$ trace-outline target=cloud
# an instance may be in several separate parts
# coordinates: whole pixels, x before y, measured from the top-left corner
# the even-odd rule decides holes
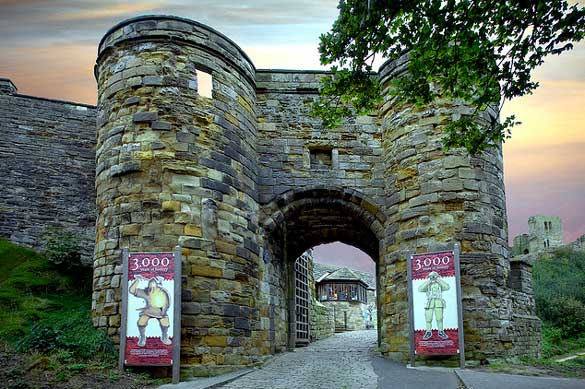
[[[251,42],[277,42],[284,44],[291,42],[302,43],[315,42],[319,34],[328,30],[337,14],[337,0],[313,1],[308,0],[288,1],[257,0],[242,2],[227,0],[171,1],[151,1],[143,3],[133,3],[111,0],[92,0],[80,2],[58,0],[49,2],[43,1],[27,0],[23,1],[0,1],[0,36],[9,36],[10,40],[0,41],[0,47],[17,47],[33,44],[37,46],[42,42],[46,44],[71,42],[80,39],[98,42],[106,31],[115,24],[125,19],[143,14],[169,14],[190,18],[209,25],[227,35],[240,44]]]
[[[527,218],[536,214],[542,214],[560,216],[563,221],[565,242],[570,242],[585,233],[585,181],[582,176],[585,169],[585,141],[546,145],[525,145],[517,149],[512,153],[505,153],[505,177],[510,239],[521,233],[527,232]]]
[[[48,16],[47,20],[64,21],[81,21],[108,18],[151,11],[155,10],[159,8],[159,4],[153,3],[140,3],[138,4],[115,4],[107,6],[103,6],[93,9],[83,9],[72,11],[67,11],[54,14]]]
[[[375,262],[366,253],[352,246],[339,242],[335,242],[328,244],[320,245],[314,247],[314,257],[316,262],[351,268],[375,274]]]

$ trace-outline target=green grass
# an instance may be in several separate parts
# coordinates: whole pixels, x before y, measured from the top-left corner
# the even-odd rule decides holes
[[[20,350],[40,349],[44,351],[51,349],[60,349],[68,351],[81,358],[91,358],[99,355],[109,358],[114,354],[114,348],[105,334],[94,329],[90,318],[91,298],[91,284],[87,282],[90,269],[85,270],[86,274],[68,275],[61,272],[42,255],[4,240],[0,240],[0,340]]]
[[[562,331],[554,326],[549,322],[543,321],[542,334],[542,352],[543,358],[551,358],[571,353],[573,352],[585,350],[585,335],[578,337],[573,337],[567,338],[562,335]]]

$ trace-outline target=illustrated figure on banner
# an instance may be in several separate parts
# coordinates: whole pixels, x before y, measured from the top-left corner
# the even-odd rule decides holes
[[[438,336],[442,339],[448,339],[448,335],[444,332],[443,323],[443,312],[446,307],[445,301],[442,297],[442,292],[450,289],[450,287],[440,276],[437,272],[433,271],[427,275],[427,279],[423,284],[419,286],[418,291],[421,292],[426,293],[427,300],[425,306],[425,311],[426,331],[423,337],[423,340],[428,340],[432,335],[432,322],[434,316],[436,323]]]
[[[172,343],[168,335],[168,330],[170,323],[167,313],[170,306],[170,296],[168,292],[162,285],[163,278],[159,276],[148,279],[148,286],[143,289],[138,288],[139,284],[147,279],[140,275],[136,275],[134,280],[129,288],[129,292],[136,297],[144,299],[146,305],[142,308],[139,308],[140,312],[137,324],[140,336],[138,342],[138,346],[143,347],[146,345],[146,327],[151,319],[157,319],[161,329],[161,342],[169,346]]]

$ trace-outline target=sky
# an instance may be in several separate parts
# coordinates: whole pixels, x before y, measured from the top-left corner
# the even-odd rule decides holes
[[[91,104],[96,104],[96,85],[93,72],[98,43],[107,30],[119,21],[143,14],[169,14],[193,19],[213,27],[235,41],[249,56],[257,68],[304,69],[324,69],[319,63],[318,37],[329,30],[337,15],[337,0],[252,0],[248,1],[218,0],[160,0],[136,2],[107,0],[90,0],[82,1],[0,0],[0,77],[9,78],[17,85],[19,93]],[[539,214],[560,216],[563,221],[565,243],[585,234],[585,43],[579,43],[574,50],[559,57],[549,57],[543,66],[534,72],[534,78],[542,85],[534,94],[508,102],[504,108],[504,115],[514,114],[524,124],[514,130],[512,138],[504,144],[505,179],[510,240],[518,234],[527,232],[529,216]],[[372,261],[362,252],[337,244],[316,250],[317,260],[347,265],[359,269],[371,268]]]

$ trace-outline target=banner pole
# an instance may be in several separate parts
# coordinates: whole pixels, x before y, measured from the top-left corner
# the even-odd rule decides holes
[[[410,363],[411,367],[415,367],[415,344],[414,321],[414,308],[412,284],[412,259],[413,255],[407,251],[407,269],[408,289],[407,293],[408,297],[408,305],[409,309],[408,314],[409,319],[410,335]]]
[[[122,265],[123,273],[122,278],[121,301],[121,322],[120,331],[119,354],[118,369],[123,372],[125,361],[126,337],[127,328],[127,324],[128,286],[128,268],[129,248],[123,248],[121,253],[122,259]]]
[[[454,247],[455,266],[456,278],[456,285],[458,305],[458,344],[460,356],[460,368],[465,369],[465,360],[464,337],[463,323],[462,304],[461,279],[460,276],[460,244],[455,242]]]
[[[178,384],[180,380],[180,372],[181,362],[180,358],[181,340],[181,302],[182,304],[181,291],[182,287],[181,280],[182,266],[181,247],[176,245],[175,250],[174,281],[174,312],[173,335],[173,347],[172,382],[174,384]]]

